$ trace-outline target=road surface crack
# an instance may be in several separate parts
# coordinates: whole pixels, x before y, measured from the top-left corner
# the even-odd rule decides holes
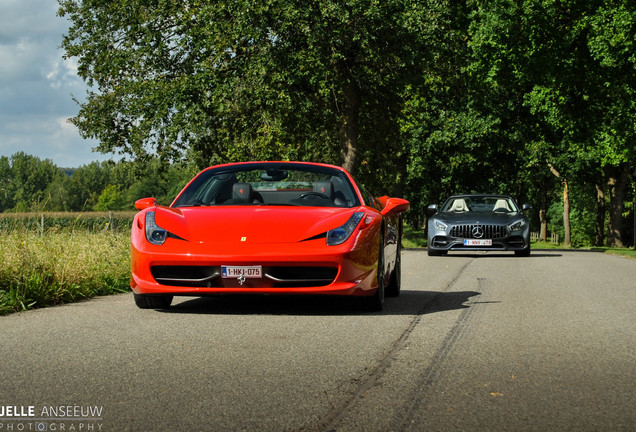
[[[471,259],[461,267],[453,279],[436,295],[428,302],[423,304],[410,321],[408,326],[394,342],[386,353],[372,370],[363,378],[359,380],[360,384],[347,401],[338,408],[333,410],[321,422],[323,426],[318,429],[324,432],[337,432],[337,426],[345,416],[349,413],[368,391],[375,387],[380,379],[395,360],[398,354],[406,345],[409,337],[420,323],[423,316],[438,309],[443,294],[450,291],[464,271],[475,259]],[[466,318],[471,308],[467,308],[463,311],[458,320],[445,339],[443,344],[435,356],[434,364],[430,365],[424,375],[426,377],[424,385],[430,385],[442,361],[448,354],[461,328],[461,324]]]

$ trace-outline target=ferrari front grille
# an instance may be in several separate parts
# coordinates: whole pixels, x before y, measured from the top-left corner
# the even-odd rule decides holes
[[[450,235],[457,238],[482,239],[497,239],[506,237],[508,233],[506,226],[502,225],[478,224],[462,224],[453,226],[450,231]]]
[[[212,282],[221,276],[220,267],[192,266],[153,266],[150,271],[157,282],[164,285],[177,286],[203,287],[212,286]]]
[[[338,267],[314,266],[269,266],[263,268],[263,279],[250,279],[250,284],[262,285],[281,288],[290,287],[316,287],[330,285],[337,276]],[[151,272],[155,280],[160,284],[170,286],[193,287],[221,287],[232,286],[231,280],[221,278],[221,266],[176,266],[151,266]]]
[[[301,266],[286,266],[284,267],[269,267],[265,273],[265,277],[275,282],[275,286],[299,286],[306,287],[323,286],[332,283],[336,276],[338,271],[337,267],[323,267]]]

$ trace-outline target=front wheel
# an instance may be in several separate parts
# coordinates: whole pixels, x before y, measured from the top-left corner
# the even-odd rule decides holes
[[[427,250],[428,256],[442,256],[447,254],[447,251],[442,251],[433,249],[429,247],[427,247]]]
[[[531,249],[529,243],[528,246],[525,248],[524,249],[515,251],[515,256],[524,257],[529,257],[530,255]]]
[[[401,287],[401,225],[400,227],[397,244],[395,264],[389,283],[385,290],[385,295],[388,297],[396,297],[400,295]]]
[[[154,295],[134,294],[135,302],[138,308],[145,309],[165,309],[169,307],[173,299],[173,296],[165,295]]]
[[[372,312],[378,312],[383,310],[385,295],[385,285],[384,278],[385,280],[384,267],[384,237],[382,232],[380,240],[379,253],[377,268],[377,280],[378,286],[376,292],[371,296],[361,298],[364,310]]]

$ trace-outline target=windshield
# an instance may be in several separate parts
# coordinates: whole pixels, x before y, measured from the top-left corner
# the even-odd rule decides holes
[[[204,171],[185,189],[173,203],[173,207],[236,205],[278,205],[334,207],[351,207],[361,205],[358,198],[345,172],[332,168],[305,164],[262,163],[258,164],[244,164],[221,167]]]
[[[444,204],[441,210],[443,212],[463,213],[463,212],[504,213],[519,212],[518,208],[515,202],[511,197],[501,196],[480,196],[472,195],[470,196],[459,196],[449,198]]]

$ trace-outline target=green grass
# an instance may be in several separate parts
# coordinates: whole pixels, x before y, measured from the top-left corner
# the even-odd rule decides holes
[[[582,247],[578,248],[568,248],[574,250],[588,250],[596,252],[600,252],[609,254],[614,255],[618,255],[634,259],[636,259],[636,250],[632,248],[621,248],[599,247]],[[532,243],[532,249],[565,249],[564,245],[555,243],[537,241]]]
[[[413,229],[409,224],[404,224],[403,231],[402,246],[405,248],[425,248],[427,240],[422,229]],[[629,258],[636,259],[636,249],[630,248],[586,247],[588,248],[570,248],[573,250],[589,250],[627,257]],[[564,248],[563,244],[549,242],[533,241],[531,245],[532,249],[562,249]]]
[[[531,248],[536,249],[563,249],[564,247],[562,244],[549,242],[539,241],[531,241]]]
[[[76,232],[45,233],[41,236],[33,232],[16,231],[0,234],[0,259],[3,264],[0,268],[0,315],[18,311],[70,302],[97,296],[128,291],[130,274],[129,244],[130,232],[100,232],[96,233]]]
[[[407,223],[403,224],[403,229],[402,246],[405,248],[421,248],[426,247],[427,240],[423,230],[413,228]]]
[[[594,251],[602,252],[613,255],[618,255],[626,257],[633,259],[636,259],[636,250],[632,248],[619,248],[597,247],[592,247],[591,250]]]
[[[20,222],[15,230],[0,230],[0,315],[35,308],[71,302],[96,296],[129,291],[130,265],[130,233],[128,229],[114,231],[78,229],[77,223],[70,227],[47,229],[42,236],[37,229],[26,229]],[[426,248],[426,238],[423,231],[404,224],[402,244],[406,248]],[[636,259],[636,250],[624,248],[587,248],[587,249]],[[563,245],[547,242],[533,242],[532,249],[560,249]]]

